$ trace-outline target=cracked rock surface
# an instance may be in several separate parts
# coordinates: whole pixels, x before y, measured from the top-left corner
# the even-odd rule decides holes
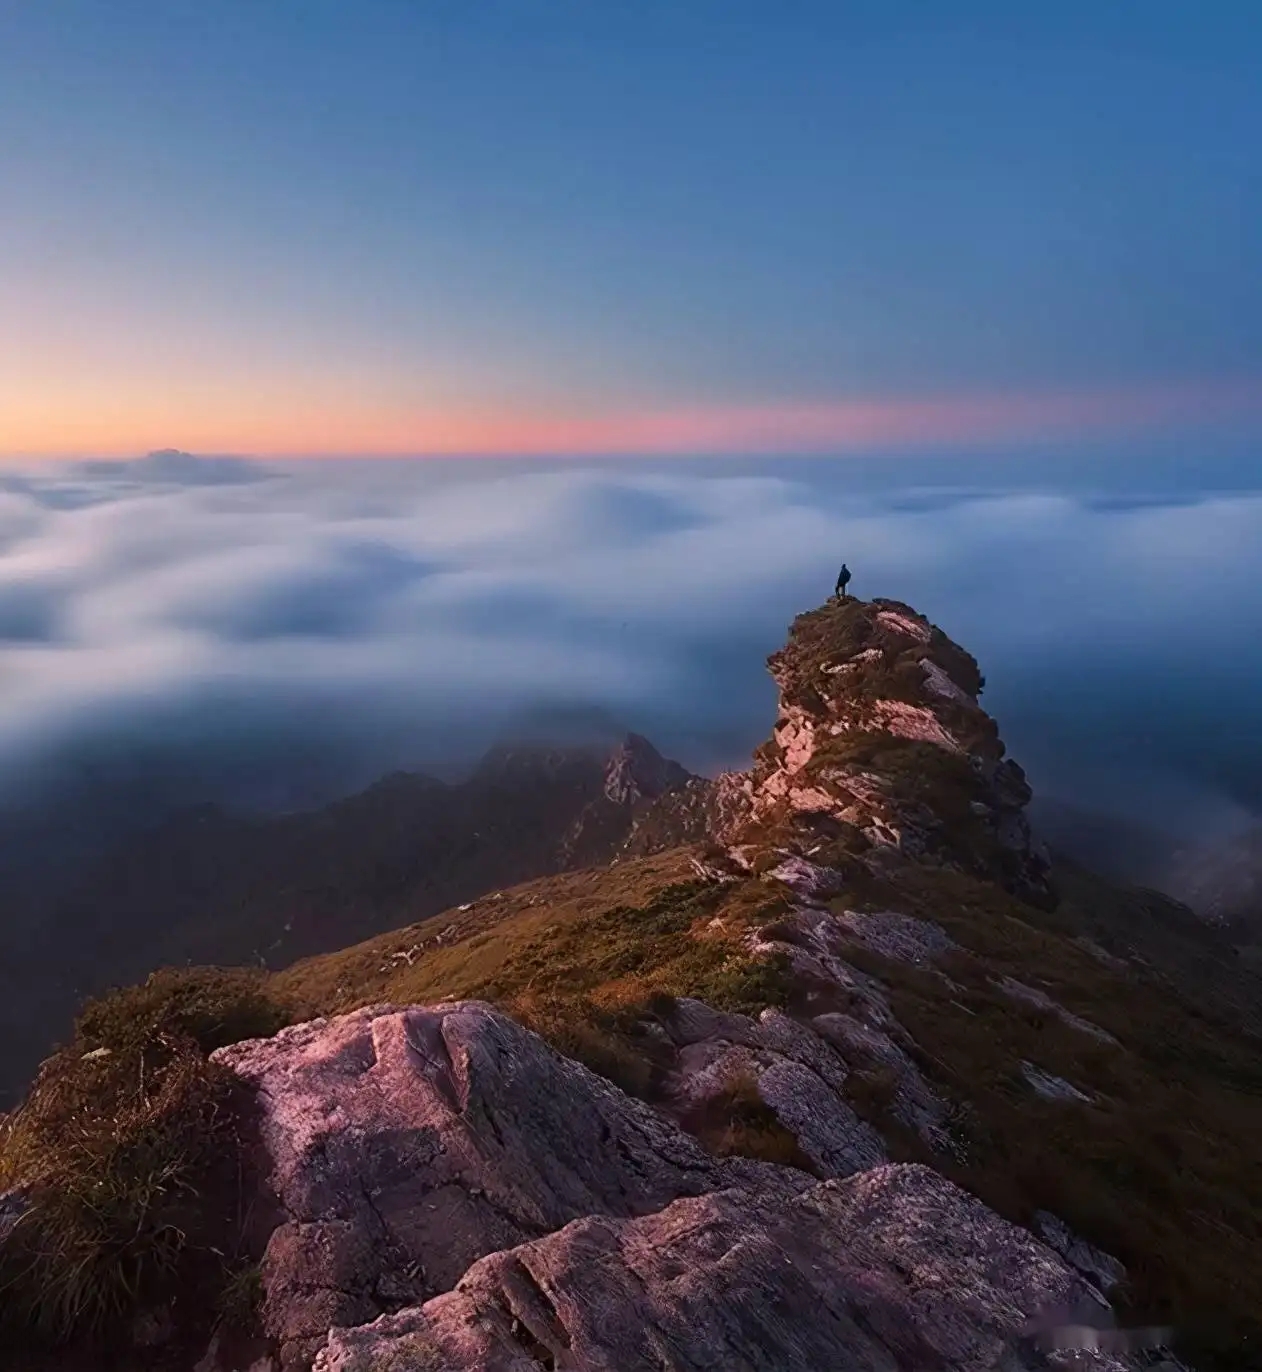
[[[638,1216],[658,1211],[677,1198],[743,1185],[783,1198],[811,1183],[804,1173],[744,1159],[714,1159],[667,1118],[549,1048],[543,1041],[485,1003],[455,1002],[431,1008],[370,1007],[335,1019],[315,1021],[221,1050],[214,1056],[257,1088],[268,1175],[283,1214],[263,1257],[264,1321],[286,1368],[303,1368],[331,1325],[354,1326],[450,1289],[481,1256],[557,1230],[579,1216]]]
[[[377,1372],[386,1367],[417,1372],[706,1372],[723,1367],[758,1372],[930,1372],[1025,1372],[1050,1365],[1025,1336],[1045,1309],[1099,1306],[1099,1298],[1058,1255],[926,1167],[883,1166],[849,1179],[818,1184],[789,1201],[736,1189],[677,1201],[656,1214],[634,1219],[595,1217],[576,1221],[559,1232],[481,1260],[450,1293],[355,1330],[334,1330],[316,1361],[318,1372]],[[1076,1365],[1106,1371],[1126,1364],[1094,1353]]]

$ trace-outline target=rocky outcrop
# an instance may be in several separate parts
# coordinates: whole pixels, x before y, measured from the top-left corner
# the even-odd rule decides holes
[[[552,1049],[485,1003],[457,1002],[435,1007],[377,1007],[284,1030],[272,1039],[251,1041],[218,1051],[215,1059],[257,1088],[267,1172],[278,1207],[277,1224],[264,1255],[265,1322],[287,1368],[302,1368],[331,1325],[361,1325],[381,1314],[449,1290],[478,1258],[561,1228],[581,1215],[634,1216],[656,1212],[677,1198],[745,1184],[783,1199],[811,1181],[805,1174],[740,1158],[716,1160],[668,1119]]]
[[[439,1372],[653,1372],[739,1366],[773,1372],[834,1366],[885,1371],[1046,1367],[1021,1341],[1047,1310],[1109,1313],[1098,1287],[1113,1269],[1049,1216],[1049,1248],[925,1167],[885,1165],[881,1139],[844,1104],[849,1055],[890,1062],[891,1039],[836,1013],[806,1026],[775,1010],[753,1020],[681,999],[666,1020],[680,1059],[663,1113],[630,1098],[483,1002],[371,1008],[221,1049],[214,1058],[256,1089],[274,1227],[263,1261],[264,1326],[282,1369],[365,1372],[391,1367]],[[744,1076],[794,1135],[822,1184],[802,1170],[737,1157],[715,1158],[666,1116],[704,1109],[732,1079]],[[929,1133],[940,1129],[941,1106],[907,1059],[900,1076],[906,1110]],[[1100,1370],[1126,1365],[1094,1355]],[[212,1348],[204,1365],[226,1366]]]
[[[1020,767],[1007,757],[994,722],[977,702],[983,681],[973,658],[921,615],[897,601],[847,601],[830,603],[795,620],[786,646],[768,660],[779,691],[779,708],[772,738],[758,750],[752,771],[728,773],[668,800],[668,813],[643,817],[628,843],[638,852],[669,841],[686,828],[691,838],[699,827],[724,845],[765,844],[771,835],[839,827],[848,833],[850,853],[875,866],[899,856],[957,867],[998,880],[1029,899],[1050,901],[1048,854],[1032,836],[1025,812],[1032,795]]]
[[[626,805],[654,799],[683,786],[691,779],[691,774],[677,762],[664,758],[648,740],[640,735],[631,733],[615,748],[606,762],[604,776],[604,796],[617,804]]]
[[[424,1368],[429,1372],[525,1372],[562,1368],[577,1372],[697,1372],[721,1367],[764,1372],[815,1372],[832,1366],[854,1372],[985,1372],[1017,1372],[1049,1366],[1028,1331],[1049,1307],[1086,1311],[1102,1307],[1093,1289],[1055,1253],[924,1167],[889,1166],[811,1188],[788,1201],[734,1189],[678,1202],[639,1219],[587,1218],[552,1235],[482,1260],[445,1296],[355,1330],[334,1330],[315,1363],[320,1372],[375,1372],[383,1367]],[[1097,1354],[1087,1364],[1101,1372],[1125,1365]]]
[[[746,1016],[718,1013],[697,1000],[677,1000],[667,1021],[667,1029],[678,1050],[676,1065],[665,1088],[670,1112],[696,1132],[704,1132],[704,1121],[741,1089],[751,1090],[795,1141],[818,1176],[844,1177],[886,1161],[888,1155],[879,1133],[860,1119],[845,1098],[848,1064],[826,1039],[776,1009],[768,1009],[756,1020]]]

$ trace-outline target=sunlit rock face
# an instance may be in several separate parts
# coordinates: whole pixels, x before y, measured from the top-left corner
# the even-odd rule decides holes
[[[995,723],[977,702],[984,682],[974,658],[923,617],[899,601],[835,601],[797,618],[784,645],[768,662],[779,691],[778,713],[771,737],[757,752],[752,770],[723,774],[703,789],[694,784],[686,799],[693,831],[696,812],[705,811],[708,835],[728,846],[765,842],[787,827],[809,828],[832,821],[845,826],[879,862],[903,857],[955,867],[998,881],[1019,894],[1043,902],[1050,900],[1047,853],[1032,837],[1025,810],[1032,796],[1020,766],[1007,757]],[[677,812],[685,808],[683,795],[671,800]]]

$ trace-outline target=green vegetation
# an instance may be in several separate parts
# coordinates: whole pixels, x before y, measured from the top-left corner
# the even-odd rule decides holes
[[[268,998],[261,973],[203,970],[155,973],[144,985],[88,1003],[71,1044],[46,1063],[25,1104],[0,1125],[0,1186],[22,1184],[31,1204],[4,1248],[0,1274],[0,1319],[12,1331],[36,1331],[55,1343],[89,1337],[107,1344],[124,1333],[137,1310],[170,1304],[176,1320],[196,1326],[212,1306],[198,1297],[222,1288],[224,1262],[239,1256],[246,1229],[243,1211],[249,1180],[243,1173],[242,1133],[248,1127],[235,1079],[206,1060],[215,1047],[247,1037],[273,1033],[287,1021],[286,1011]]]

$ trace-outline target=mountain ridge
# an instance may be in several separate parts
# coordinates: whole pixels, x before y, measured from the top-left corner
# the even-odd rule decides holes
[[[92,1267],[115,1252],[66,1220],[65,1203],[88,1183],[63,1134],[69,1119],[107,1179],[121,1145],[158,1136],[185,1150],[209,1109],[219,1147],[177,1155],[205,1196],[267,1220],[262,1233],[240,1233],[233,1263],[207,1256],[224,1242],[208,1219],[145,1202],[137,1233],[181,1215],[183,1242],[171,1265],[142,1268],[120,1337],[136,1357],[135,1321],[159,1303],[172,1314],[146,1365],[187,1372],[213,1334],[197,1372],[257,1367],[352,1372],[385,1364],[452,1372],[641,1366],[631,1328],[656,1330],[671,1370],[728,1363],[805,1372],[822,1358],[863,1369],[1027,1372],[1060,1364],[1038,1331],[1085,1320],[1104,1326],[1088,1365],[1113,1372],[1144,1366],[1138,1327],[1161,1326],[1199,1372],[1256,1367],[1262,1192],[1253,1141],[1262,1133],[1262,993],[1227,941],[1176,902],[1051,865],[1025,820],[1030,790],[977,698],[984,684],[973,658],[905,604],[850,601],[807,612],[769,664],[781,692],[776,725],[749,770],[640,795],[607,865],[542,875],[277,972],[171,971],[91,1006],[0,1136],[0,1189],[9,1186],[11,1305],[30,1320],[68,1279],[59,1258],[70,1231]],[[694,1288],[664,1258],[684,1233],[721,1235],[744,1253],[792,1251],[788,1265],[752,1259],[744,1277],[799,1312],[789,1325],[760,1314],[742,1325],[739,1290],[697,1250],[678,1248]],[[206,1316],[237,1282],[254,1293],[229,1316]],[[640,1199],[617,1178],[624,1163],[658,1188]],[[458,1238],[460,1257],[444,1267],[436,1234]],[[556,1142],[591,1110],[605,1125]],[[599,1254],[607,1280],[598,1290],[583,1277]],[[793,1273],[830,1272],[806,1294]],[[799,1249],[775,1215],[798,1215]],[[1008,1270],[998,1290],[976,1274]]]

